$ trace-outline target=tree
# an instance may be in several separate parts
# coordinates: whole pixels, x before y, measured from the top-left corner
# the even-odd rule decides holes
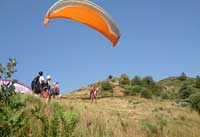
[[[188,86],[188,85],[184,83],[180,89],[179,90],[179,97],[182,99],[188,98],[192,93],[193,95],[193,92],[191,88],[189,87]]]
[[[151,76],[147,76],[143,78],[142,81],[142,85],[145,86],[149,86],[155,83],[154,82],[154,81],[152,77]]]
[[[196,88],[200,88],[200,76],[197,76],[196,79],[195,86]]]
[[[8,83],[3,83],[0,88],[0,101],[3,103],[9,103],[10,101],[10,97],[15,94],[15,89],[14,85],[16,82],[16,80],[14,80]],[[17,63],[16,64],[16,59],[12,59],[10,58],[8,63],[7,63],[6,67],[5,67],[0,64],[0,80],[1,78],[6,79],[11,78],[14,73],[16,72],[15,67]]]
[[[130,84],[130,80],[128,76],[129,75],[123,74],[120,76],[119,83],[122,85],[129,85]]]
[[[1,63],[0,66],[0,78],[5,78],[3,79],[11,78],[14,73],[16,72],[15,67],[17,63],[16,64],[16,59],[15,58],[13,59],[10,58],[8,63],[7,63],[6,67],[3,67]]]
[[[200,114],[200,92],[197,92],[193,94],[188,98],[190,99],[190,103],[191,103],[193,108],[196,109]]]
[[[108,76],[109,81],[110,80],[114,77],[110,74],[109,76]]]
[[[185,73],[184,72],[177,78],[182,81],[183,81],[187,79],[187,77]]]
[[[152,97],[152,92],[145,88],[143,88],[143,90],[141,92],[141,97],[148,98],[146,99],[151,99]]]
[[[143,92],[143,87],[139,85],[133,85],[135,86],[129,85],[125,85],[123,86],[125,95],[128,95],[133,96],[138,95],[142,90]]]
[[[140,77],[136,75],[137,76],[133,76],[135,77],[131,80],[131,85],[141,85],[141,78]]]
[[[104,91],[112,91],[112,86],[108,80],[104,81],[102,81],[101,84],[101,90]]]

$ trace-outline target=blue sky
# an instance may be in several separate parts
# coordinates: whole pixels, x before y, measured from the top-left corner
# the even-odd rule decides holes
[[[124,73],[128,74],[131,79],[135,75],[143,76],[150,75],[156,80],[160,80],[169,76],[179,75],[183,72],[190,76],[194,77],[200,74],[200,11],[200,0],[134,0],[91,0],[103,8],[112,16],[119,28],[121,33],[121,37],[117,46],[113,48],[110,42],[98,32],[84,25],[71,20],[61,19],[52,20],[47,27],[43,27],[43,20],[46,12],[56,0],[15,0],[11,1],[5,0],[1,0],[0,5],[0,63],[5,64],[10,57],[15,57],[18,62],[17,68],[18,72],[13,77],[23,83],[30,85],[32,79],[37,75],[38,71],[42,70],[45,76],[52,75],[52,82],[58,81],[63,94],[73,90],[94,82],[100,80],[107,78],[109,74],[117,77]]]

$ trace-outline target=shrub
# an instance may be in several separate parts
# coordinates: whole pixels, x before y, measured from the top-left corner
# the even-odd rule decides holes
[[[99,97],[103,98],[106,97],[112,97],[113,95],[113,93],[111,92],[106,91],[102,91],[99,93]]]
[[[199,113],[200,111],[200,92],[197,92],[193,94],[189,97],[190,101],[191,104],[193,108],[197,110]]]
[[[161,98],[164,99],[170,99],[168,94],[165,92],[161,94]]]
[[[104,81],[102,81],[101,84],[101,90],[104,91],[112,91],[112,86],[108,80]]]
[[[12,101],[13,102],[8,105],[1,105],[0,110],[0,126],[1,124],[0,132],[0,136],[2,137],[13,136],[31,136],[29,137],[38,136],[42,136],[46,137],[51,136],[61,136],[70,137],[73,135],[74,131],[79,119],[79,117],[78,113],[72,112],[71,110],[67,110],[62,106],[57,103],[53,102],[49,104],[43,103],[39,98],[29,97],[27,97],[27,95],[16,94],[18,95],[12,97]]]
[[[144,86],[148,86],[154,84],[154,81],[152,77],[151,76],[147,76],[143,78],[142,81],[142,85]]]
[[[143,87],[141,86],[135,85],[137,86],[126,85],[124,86],[123,86],[125,94],[128,95],[132,96],[136,95],[141,92]]]
[[[151,91],[153,95],[158,96],[160,96],[162,92],[162,88],[159,84],[155,83],[150,84],[152,85],[147,86],[150,91]]]
[[[178,78],[179,80],[184,81],[188,78],[187,77],[185,73],[183,72]]]
[[[1,85],[0,92],[0,137],[8,137],[31,136],[29,137],[38,136],[42,136],[46,137],[51,136],[51,137],[56,136],[60,136],[71,137],[77,124],[80,116],[76,113],[71,111],[66,111],[62,106],[57,103],[50,103],[48,104],[44,103],[38,98],[28,95],[19,94],[15,93],[14,85],[15,81],[10,82],[12,83]],[[11,78],[12,74],[15,72],[14,68],[16,65],[16,59],[10,59],[5,69],[1,64],[0,67],[0,78]]]
[[[143,89],[141,93],[141,97],[148,98],[146,99],[151,99],[152,97],[152,92],[147,90],[146,88],[144,89]]]
[[[172,100],[177,99],[178,95],[178,93],[173,90],[167,93],[170,100],[171,98]]]
[[[5,78],[11,78],[14,73],[16,72],[15,67],[17,64],[16,60],[17,59],[13,58],[14,59],[10,58],[8,63],[7,63],[6,67],[5,67],[0,64],[0,79],[3,78],[7,79]]]
[[[108,78],[110,80],[114,77],[111,75],[109,75]]]
[[[15,86],[14,85],[16,81],[15,80],[11,82],[10,82],[7,84],[5,84],[3,83],[0,88],[0,99],[1,103],[6,103],[6,104],[10,103],[11,99],[10,101],[10,96],[11,98],[14,94],[15,96]]]
[[[14,95],[15,93],[15,89],[14,85],[16,82],[16,80],[14,80],[8,83],[7,84],[3,83],[0,88],[0,99],[1,103],[9,103],[10,101],[10,97]],[[14,73],[16,72],[15,67],[17,63],[16,64],[16,59],[9,59],[9,61],[6,66],[7,67],[3,67],[0,63],[0,80],[1,78],[6,79],[11,78]]]
[[[190,86],[189,88],[187,84],[183,84],[181,88],[179,90],[179,97],[182,99],[188,98],[193,92],[193,91]]]
[[[111,97],[113,95],[113,91],[111,83],[110,84],[109,80],[104,80],[106,81],[102,81],[101,84],[101,91],[99,93],[99,97]]]
[[[118,78],[114,78],[114,77],[109,81],[114,82],[118,82],[119,81]]]
[[[123,74],[122,74],[119,79],[120,86],[121,85],[129,85],[130,84],[130,80],[128,76],[129,75]]]
[[[133,76],[135,77],[131,80],[131,85],[141,85],[142,84],[141,79],[140,77],[136,75],[137,76]]]
[[[200,76],[197,76],[195,82],[195,86],[196,88],[200,88]]]

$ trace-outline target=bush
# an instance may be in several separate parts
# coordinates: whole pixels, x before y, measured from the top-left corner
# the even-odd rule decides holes
[[[14,80],[6,84],[4,82],[0,87],[0,99],[1,103],[6,103],[6,104],[10,102],[10,97],[14,95],[15,93],[15,89],[14,85],[16,82],[16,80]],[[16,72],[15,67],[17,63],[16,64],[16,59],[9,59],[9,61],[6,66],[7,67],[3,67],[0,63],[0,80],[1,78],[6,79],[11,78],[14,73]]]
[[[148,86],[148,90],[150,90],[151,91],[153,95],[157,96],[161,96],[162,92],[162,88],[159,84],[155,83],[152,84]]]
[[[99,93],[99,97],[111,97],[113,95],[113,91],[111,83],[110,84],[109,80],[104,80],[106,81],[102,81],[101,84],[101,91]]]
[[[136,75],[137,76],[133,76],[135,77],[131,80],[131,85],[141,85],[142,84],[141,79],[140,77]]]
[[[170,99],[174,100],[178,98],[178,93],[175,91],[173,90],[167,93],[169,98]]]
[[[170,92],[162,92],[161,94],[161,98],[164,99],[168,99],[173,100],[177,99],[177,95],[178,96],[176,92],[168,91]]]
[[[188,78],[187,77],[185,73],[183,72],[178,78],[179,80],[184,81]]]
[[[141,93],[141,97],[148,98],[146,99],[151,99],[152,97],[152,92],[147,90],[148,89],[143,89]]]
[[[59,136],[57,135],[61,134],[61,136],[71,137],[78,122],[79,117],[77,113],[68,111],[65,111],[63,107],[57,103],[55,103],[53,104],[54,112],[55,112],[53,116],[53,118],[50,122],[51,124],[49,125],[53,128],[50,129],[51,133],[49,136]],[[61,130],[57,130],[61,128],[62,128]]]
[[[3,83],[0,88],[0,99],[1,103],[5,103],[6,104],[10,103],[11,99],[10,101],[10,97],[11,97],[16,94],[15,92],[15,88],[14,84],[16,83],[15,79],[14,81],[12,81],[7,84],[5,84]]]
[[[190,95],[194,93],[191,87],[190,88],[187,84],[183,84],[181,88],[179,90],[179,97],[182,99],[188,98]]]
[[[101,91],[98,96],[98,97],[102,98],[107,97],[112,97],[113,95],[113,93],[108,91]]]
[[[142,86],[137,86],[139,85],[133,86],[129,85],[125,85],[124,87],[123,85],[125,95],[129,95],[132,96],[136,95],[142,91]]]
[[[170,99],[169,95],[165,92],[161,94],[161,98],[164,99]]]
[[[152,77],[151,76],[147,76],[143,78],[142,81],[142,85],[144,86],[148,86],[154,84],[154,81]]]
[[[195,82],[195,86],[196,88],[200,88],[200,76],[197,76]]]
[[[108,80],[104,81],[102,81],[101,84],[101,90],[104,91],[112,91],[112,86]]]
[[[197,93],[192,94],[189,98],[191,104],[193,108],[199,112],[200,112],[200,92],[195,92]]]
[[[114,77],[111,75],[109,75],[108,78],[110,80]]]
[[[130,84],[130,80],[128,76],[129,75],[123,74],[122,74],[119,79],[120,86],[121,85],[129,85]]]
[[[119,81],[118,78],[114,78],[114,77],[109,81],[114,82],[118,82]]]
[[[15,80],[10,83],[1,85],[0,92],[0,137],[16,137],[23,136],[21,137],[27,136],[31,137],[40,136],[48,137],[59,136],[71,137],[77,124],[79,119],[79,115],[77,113],[65,110],[62,106],[57,103],[53,103],[48,104],[44,103],[38,98],[32,96],[20,94],[15,93],[15,88],[14,86]],[[12,74],[15,72],[14,68],[16,65],[16,59],[10,59],[5,69],[0,63],[0,78],[11,78]]]
[[[51,136],[60,136],[71,137],[78,122],[79,118],[79,117],[78,113],[72,112],[71,110],[67,110],[63,108],[64,107],[58,104],[59,103],[52,102],[49,104],[43,103],[40,99],[25,95],[18,94],[14,96],[12,96],[12,103],[5,105],[0,104],[0,135],[1,137],[14,136],[28,136],[32,137],[37,136],[42,136],[46,137]]]

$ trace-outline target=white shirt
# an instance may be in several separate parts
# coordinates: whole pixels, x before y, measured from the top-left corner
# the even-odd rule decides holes
[[[44,81],[44,78],[45,77],[41,76],[39,78],[39,82],[41,85]]]

